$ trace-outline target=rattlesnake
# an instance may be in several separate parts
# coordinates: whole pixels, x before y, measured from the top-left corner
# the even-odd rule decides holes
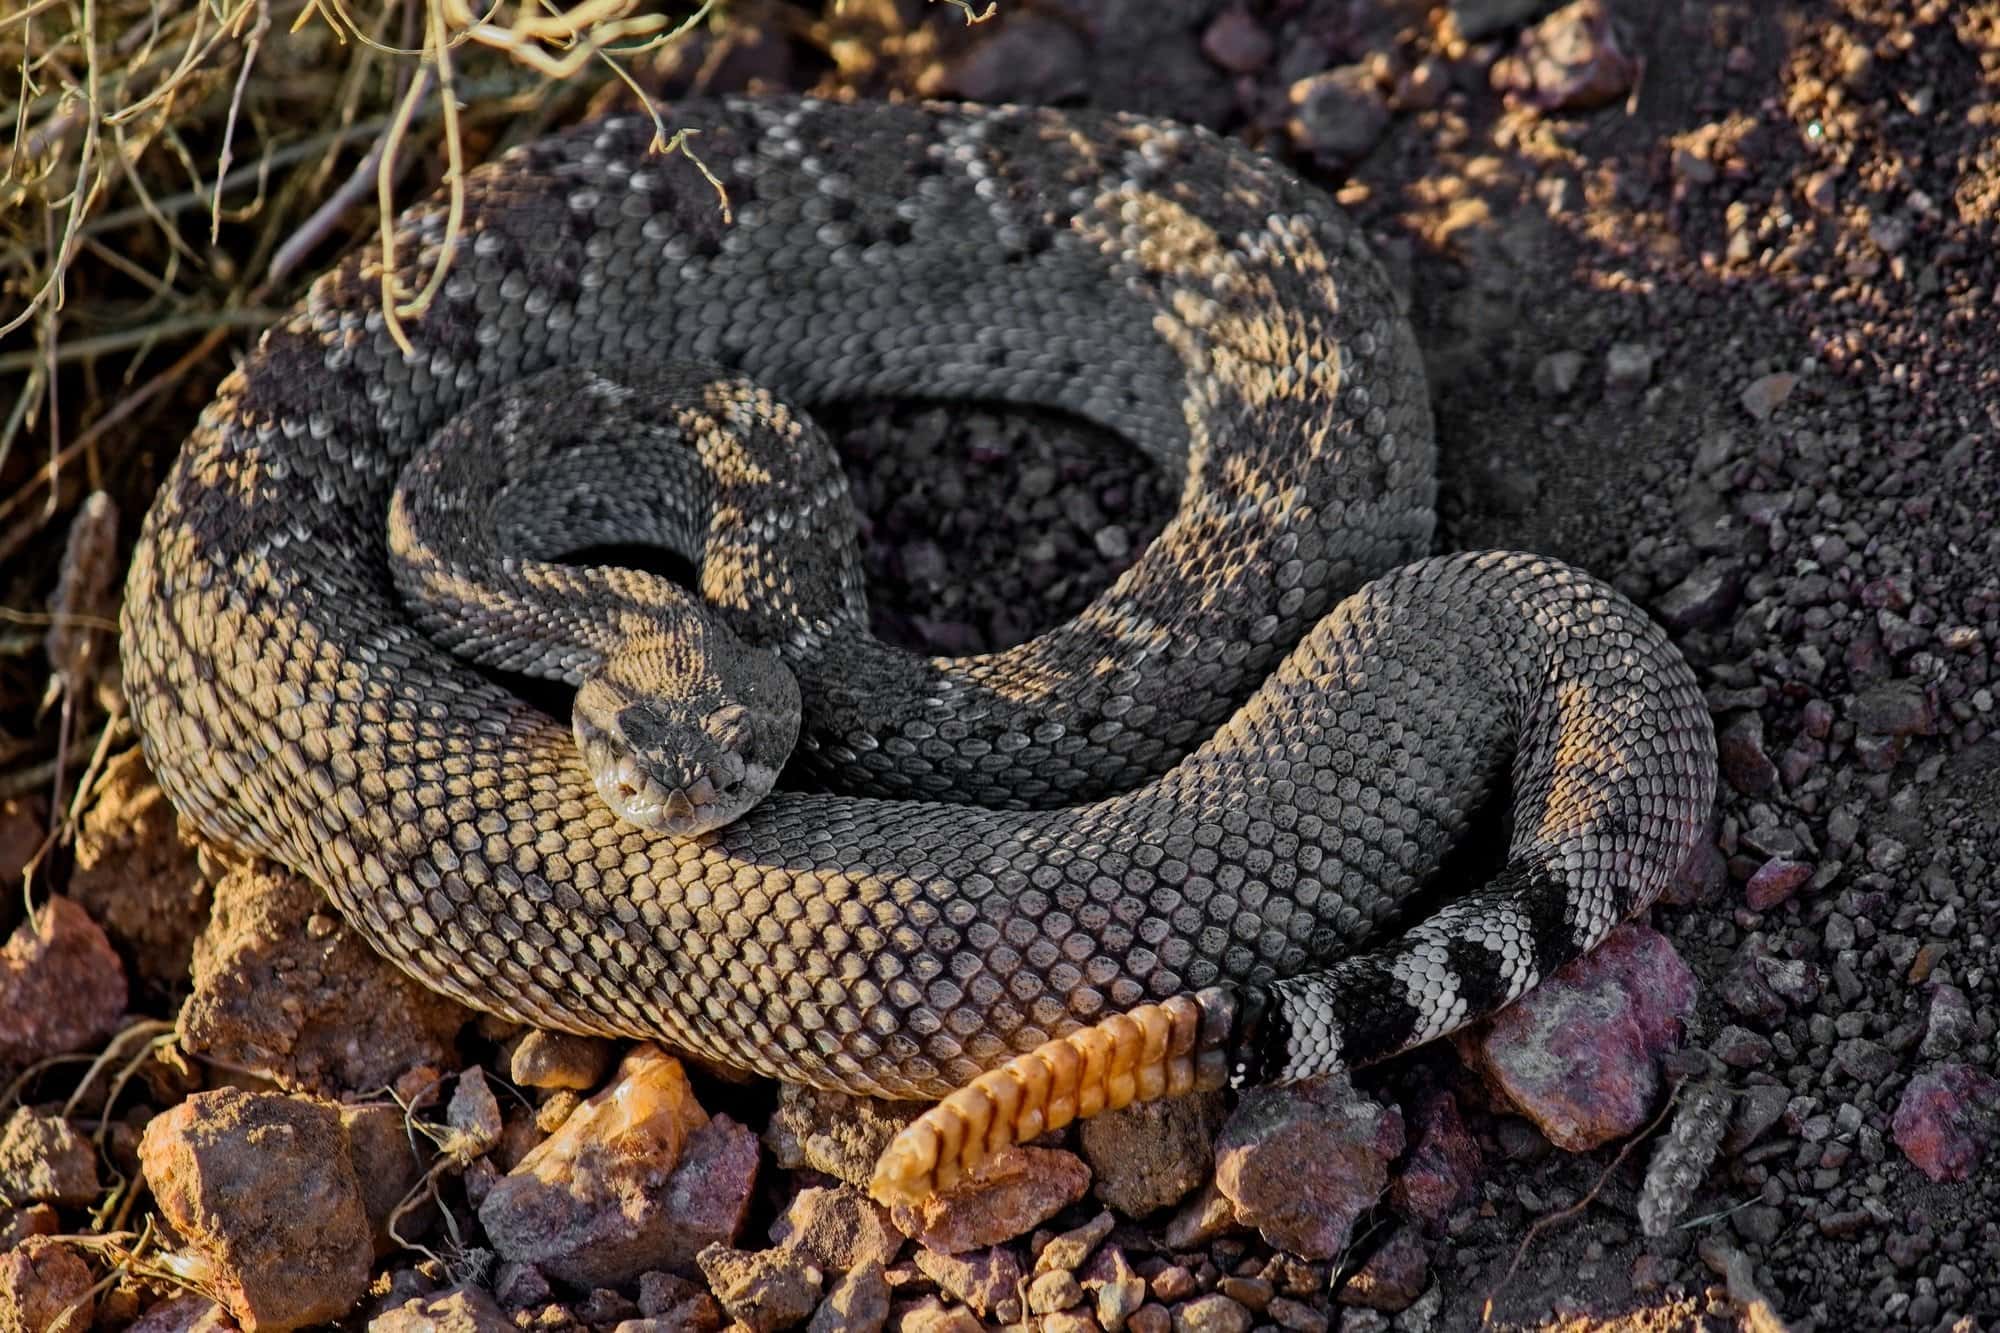
[[[384,326],[375,251],[338,266],[226,382],[162,487],[137,546],[123,615],[124,676],[148,759],[176,806],[205,833],[280,861],[315,881],[374,946],[424,982],[477,1007],[552,1029],[657,1037],[726,1066],[859,1093],[935,1097],[997,1066],[914,1130],[877,1181],[884,1195],[922,1192],[1009,1141],[1102,1107],[1198,1085],[1306,1077],[1427,1041],[1507,1002],[1657,896],[1700,831],[1714,792],[1713,736],[1692,673],[1657,628],[1610,589],[1548,558],[1495,553],[1420,559],[1432,522],[1430,421],[1415,344],[1355,229],[1320,192],[1240,144],[1174,123],[1088,113],[760,99],[679,107],[733,198],[733,224],[687,164],[649,154],[650,122],[609,119],[519,149],[470,178],[456,263],[404,354]],[[793,402],[898,393],[1044,403],[1111,427],[1186,476],[1179,514],[1141,560],[1071,624],[1005,654],[948,663],[865,647],[834,671],[801,659],[799,681],[821,700],[793,761],[801,783],[873,795],[780,790],[724,829],[683,840],[618,822],[598,796],[566,728],[431,643],[397,595],[383,554],[390,495],[404,462],[458,412],[550,368],[604,366],[638,374],[685,357],[719,364]],[[1513,835],[1505,868],[1481,885],[1427,883],[1487,792],[1512,779]],[[401,275],[413,290],[446,242],[446,209],[433,203],[399,222]]]

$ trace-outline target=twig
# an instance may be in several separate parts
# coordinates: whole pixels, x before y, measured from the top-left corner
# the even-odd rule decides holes
[[[1584,1196],[1568,1207],[1537,1219],[1530,1227],[1518,1246],[1506,1272],[1488,1294],[1482,1306],[1481,1326],[1491,1324],[1494,1305],[1511,1281],[1536,1239],[1545,1231],[1560,1225],[1579,1214],[1600,1195],[1605,1186],[1639,1144],[1655,1131],[1673,1109],[1674,1100],[1670,1097],[1650,1122],[1626,1142]]]

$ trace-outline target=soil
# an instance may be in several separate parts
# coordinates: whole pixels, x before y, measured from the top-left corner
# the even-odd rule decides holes
[[[1663,619],[1704,681],[1725,743],[1712,875],[1654,918],[1702,982],[1689,1042],[1719,1057],[1733,1087],[1782,1087],[1785,1112],[1756,1144],[1725,1152],[1681,1227],[1660,1242],[1641,1237],[1633,1209],[1646,1153],[1560,1154],[1502,1114],[1467,1108],[1485,1159],[1478,1200],[1428,1243],[1436,1329],[1476,1327],[1488,1296],[1502,1326],[1722,1328],[1777,1315],[1795,1329],[1973,1329],[2000,1325],[2000,1154],[1986,1151],[1963,1180],[1932,1182],[1899,1146],[1893,1117],[1910,1081],[1948,1060],[1993,1070],[2000,1027],[2000,747],[1993,702],[2000,675],[2000,4],[1985,0],[1611,3],[1613,51],[1587,63],[1615,91],[1595,107],[1549,106],[1514,23],[1470,42],[1437,5],[1357,0],[1007,0],[989,24],[885,0],[791,28],[754,6],[659,73],[659,82],[937,93],[1173,112],[1244,134],[1337,190],[1404,288],[1430,374],[1441,448],[1440,549],[1500,546],[1548,552],[1598,573]],[[1001,646],[1077,605],[1144,545],[1174,496],[1120,446],[1078,426],[994,409],[862,404],[827,410],[871,519],[871,584],[885,636],[949,653]],[[190,941],[171,931],[122,939],[139,1009],[172,1018]],[[225,366],[213,360],[111,471],[138,498]],[[1384,1101],[1464,1080],[1448,1051],[1431,1051],[1362,1080]],[[106,921],[120,835],[107,815],[81,868],[86,906]],[[1338,135],[1310,122],[1309,75],[1346,69]],[[43,684],[13,659],[7,697],[36,700]],[[1329,1306],[1337,1328],[1389,1327],[1379,1314]],[[159,817],[127,783],[111,803],[137,821]],[[1457,3],[1462,18],[1504,5]]]

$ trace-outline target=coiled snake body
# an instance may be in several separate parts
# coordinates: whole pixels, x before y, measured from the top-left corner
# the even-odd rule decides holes
[[[226,383],[167,479],[142,532],[124,606],[124,675],[149,761],[178,808],[208,834],[281,861],[314,880],[377,948],[426,983],[477,1007],[548,1028],[657,1037],[727,1066],[868,1094],[936,1097],[1005,1061],[910,1150],[885,1192],[927,1188],[1006,1140],[1099,1107],[1219,1079],[1293,1079],[1392,1053],[1500,1007],[1657,895],[1699,832],[1713,795],[1713,738],[1692,673],[1656,628],[1608,588],[1548,559],[1496,553],[1419,560],[1431,528],[1431,427],[1415,345],[1350,223],[1315,189],[1235,143],[1170,123],[1078,113],[759,100],[680,107],[737,208],[733,224],[686,163],[646,154],[650,123],[606,120],[519,150],[471,179],[458,261],[404,354],[383,326],[375,252],[336,268]],[[793,762],[804,783],[872,795],[779,791],[725,829],[684,840],[622,824],[598,798],[567,728],[455,660],[416,629],[387,571],[383,532],[398,471],[430,436],[465,408],[553,366],[650,367],[690,357],[727,366],[793,401],[904,393],[1051,404],[1113,428],[1186,477],[1181,510],[1140,562],[1072,623],[1007,653],[952,663],[867,648],[799,677],[824,693]],[[1483,885],[1428,882],[1483,797],[1511,779],[1514,820],[1507,866]],[[430,205],[399,223],[399,258],[414,289],[444,240],[444,209]],[[757,581],[703,576],[710,599],[748,604]]]

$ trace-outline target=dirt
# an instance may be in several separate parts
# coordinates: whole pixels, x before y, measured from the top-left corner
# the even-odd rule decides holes
[[[1326,183],[1359,218],[1405,291],[1429,369],[1442,454],[1439,549],[1502,546],[1555,554],[1602,575],[1667,622],[1703,680],[1727,744],[1708,887],[1654,916],[1702,984],[1689,1044],[1718,1056],[1731,1089],[1779,1089],[1784,1110],[1755,1143],[1727,1147],[1682,1225],[1661,1241],[1641,1237],[1634,1208],[1646,1152],[1565,1155],[1475,1100],[1447,1050],[1422,1053],[1363,1080],[1385,1101],[1459,1087],[1483,1159],[1479,1198],[1424,1243],[1437,1296],[1429,1325],[1325,1303],[1339,1328],[1476,1327],[1488,1297],[1502,1326],[1720,1329],[1775,1314],[1794,1329],[1981,1329],[2000,1321],[2000,1149],[1977,1154],[1967,1179],[1932,1182],[1900,1147],[1895,1114],[1911,1080],[1952,1062],[1993,1070],[2000,1022],[2000,739],[1993,736],[2000,647],[2000,4],[1979,0],[1610,4],[1609,43],[1586,72],[1616,87],[1601,105],[1555,107],[1515,23],[1468,42],[1439,5],[1357,0],[1003,0],[999,18],[969,29],[946,7],[857,1],[807,24],[755,6],[654,72],[660,87],[811,86],[1085,103],[1191,116],[1248,136]],[[1076,426],[982,409],[855,405],[829,413],[872,519],[871,577],[885,635],[946,652],[998,647],[1079,603],[1144,544],[1173,498],[1117,445]],[[193,885],[192,865],[117,827],[160,817],[121,775],[74,858],[44,871],[71,882],[125,954],[144,1012],[171,1018],[190,947],[193,898],[119,916],[118,856],[148,857],[133,881]],[[225,366],[213,358],[112,470],[139,497]],[[340,928],[300,905],[282,967],[320,966]],[[26,861],[46,806],[7,806],[9,864]],[[318,1072],[380,1045],[315,1037]],[[40,696],[17,654],[0,677],[10,699]],[[446,1060],[449,1014],[423,1027],[422,1059]],[[10,577],[41,605],[52,579]],[[989,567],[958,554],[971,544],[1004,553]],[[1999,1107],[1966,1108],[1988,1135]]]

